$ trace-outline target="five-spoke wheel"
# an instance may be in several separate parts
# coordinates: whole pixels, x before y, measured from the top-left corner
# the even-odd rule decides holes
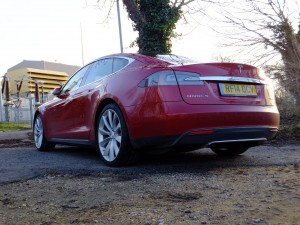
[[[34,143],[37,150],[41,151],[45,151],[53,149],[55,145],[51,143],[49,143],[46,139],[44,135],[44,128],[42,120],[41,115],[37,115],[34,122],[33,132],[34,138]]]
[[[104,161],[107,165],[114,166],[125,165],[131,162],[135,155],[135,154],[131,147],[127,129],[126,124],[121,111],[115,104],[107,104],[102,111],[98,123],[98,146],[100,155]]]

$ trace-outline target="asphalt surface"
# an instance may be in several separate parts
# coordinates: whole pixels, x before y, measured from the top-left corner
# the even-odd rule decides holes
[[[222,158],[217,156],[208,149],[202,149],[193,152],[163,155],[144,156],[137,164],[128,167],[114,168],[107,167],[99,158],[98,153],[93,149],[59,146],[54,150],[49,152],[38,152],[32,147],[4,148],[0,149],[0,184],[20,181],[51,174],[97,175],[102,173],[125,174],[140,176],[151,174],[201,173],[205,173],[212,170],[220,168],[264,167],[280,165],[300,165],[300,144],[294,145],[276,146],[266,145],[252,148],[242,155],[234,158]],[[27,137],[29,137],[25,132],[17,135]],[[0,140],[4,137],[0,133]]]

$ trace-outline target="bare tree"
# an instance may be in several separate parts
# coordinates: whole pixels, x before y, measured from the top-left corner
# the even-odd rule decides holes
[[[230,11],[222,9],[222,13],[225,18],[225,22],[227,31],[222,33],[231,38],[226,44],[228,46],[237,46],[246,49],[248,55],[252,55],[252,62],[259,63],[263,65],[273,60],[275,56],[280,56],[282,62],[281,69],[278,65],[273,67],[268,67],[269,72],[271,72],[280,83],[287,90],[295,97],[298,112],[300,112],[300,32],[297,33],[294,28],[296,22],[299,23],[297,19],[299,11],[296,11],[297,2],[292,0],[245,0],[238,3],[233,0],[234,7]]]

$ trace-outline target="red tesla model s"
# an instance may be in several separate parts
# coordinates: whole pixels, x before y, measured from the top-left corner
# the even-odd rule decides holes
[[[205,147],[209,147],[217,154],[224,156],[233,156],[241,154],[251,147],[256,146],[274,137],[278,129],[279,123],[279,116],[272,88],[261,70],[250,65],[233,63],[187,63],[185,59],[173,55],[152,57],[136,54],[117,54],[100,58],[85,66],[75,73],[62,88],[56,88],[53,93],[55,98],[39,107],[34,116],[34,139],[36,148],[40,151],[46,151],[54,148],[55,144],[86,145],[96,146],[104,162],[110,166],[125,165],[134,161],[138,152],[162,150],[187,151],[194,150]]]

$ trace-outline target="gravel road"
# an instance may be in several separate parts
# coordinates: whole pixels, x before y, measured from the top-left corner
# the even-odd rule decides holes
[[[62,146],[51,152],[36,152],[33,147],[10,148],[1,148],[0,153],[0,224],[40,224],[44,225],[57,224],[143,224],[147,225],[158,224],[253,224],[300,224],[300,142],[292,145],[273,146],[268,145],[252,148],[243,155],[232,159],[218,157],[207,149],[187,153],[159,156],[149,156],[142,158],[135,166],[120,168],[108,168],[98,159],[98,155],[94,150]]]

